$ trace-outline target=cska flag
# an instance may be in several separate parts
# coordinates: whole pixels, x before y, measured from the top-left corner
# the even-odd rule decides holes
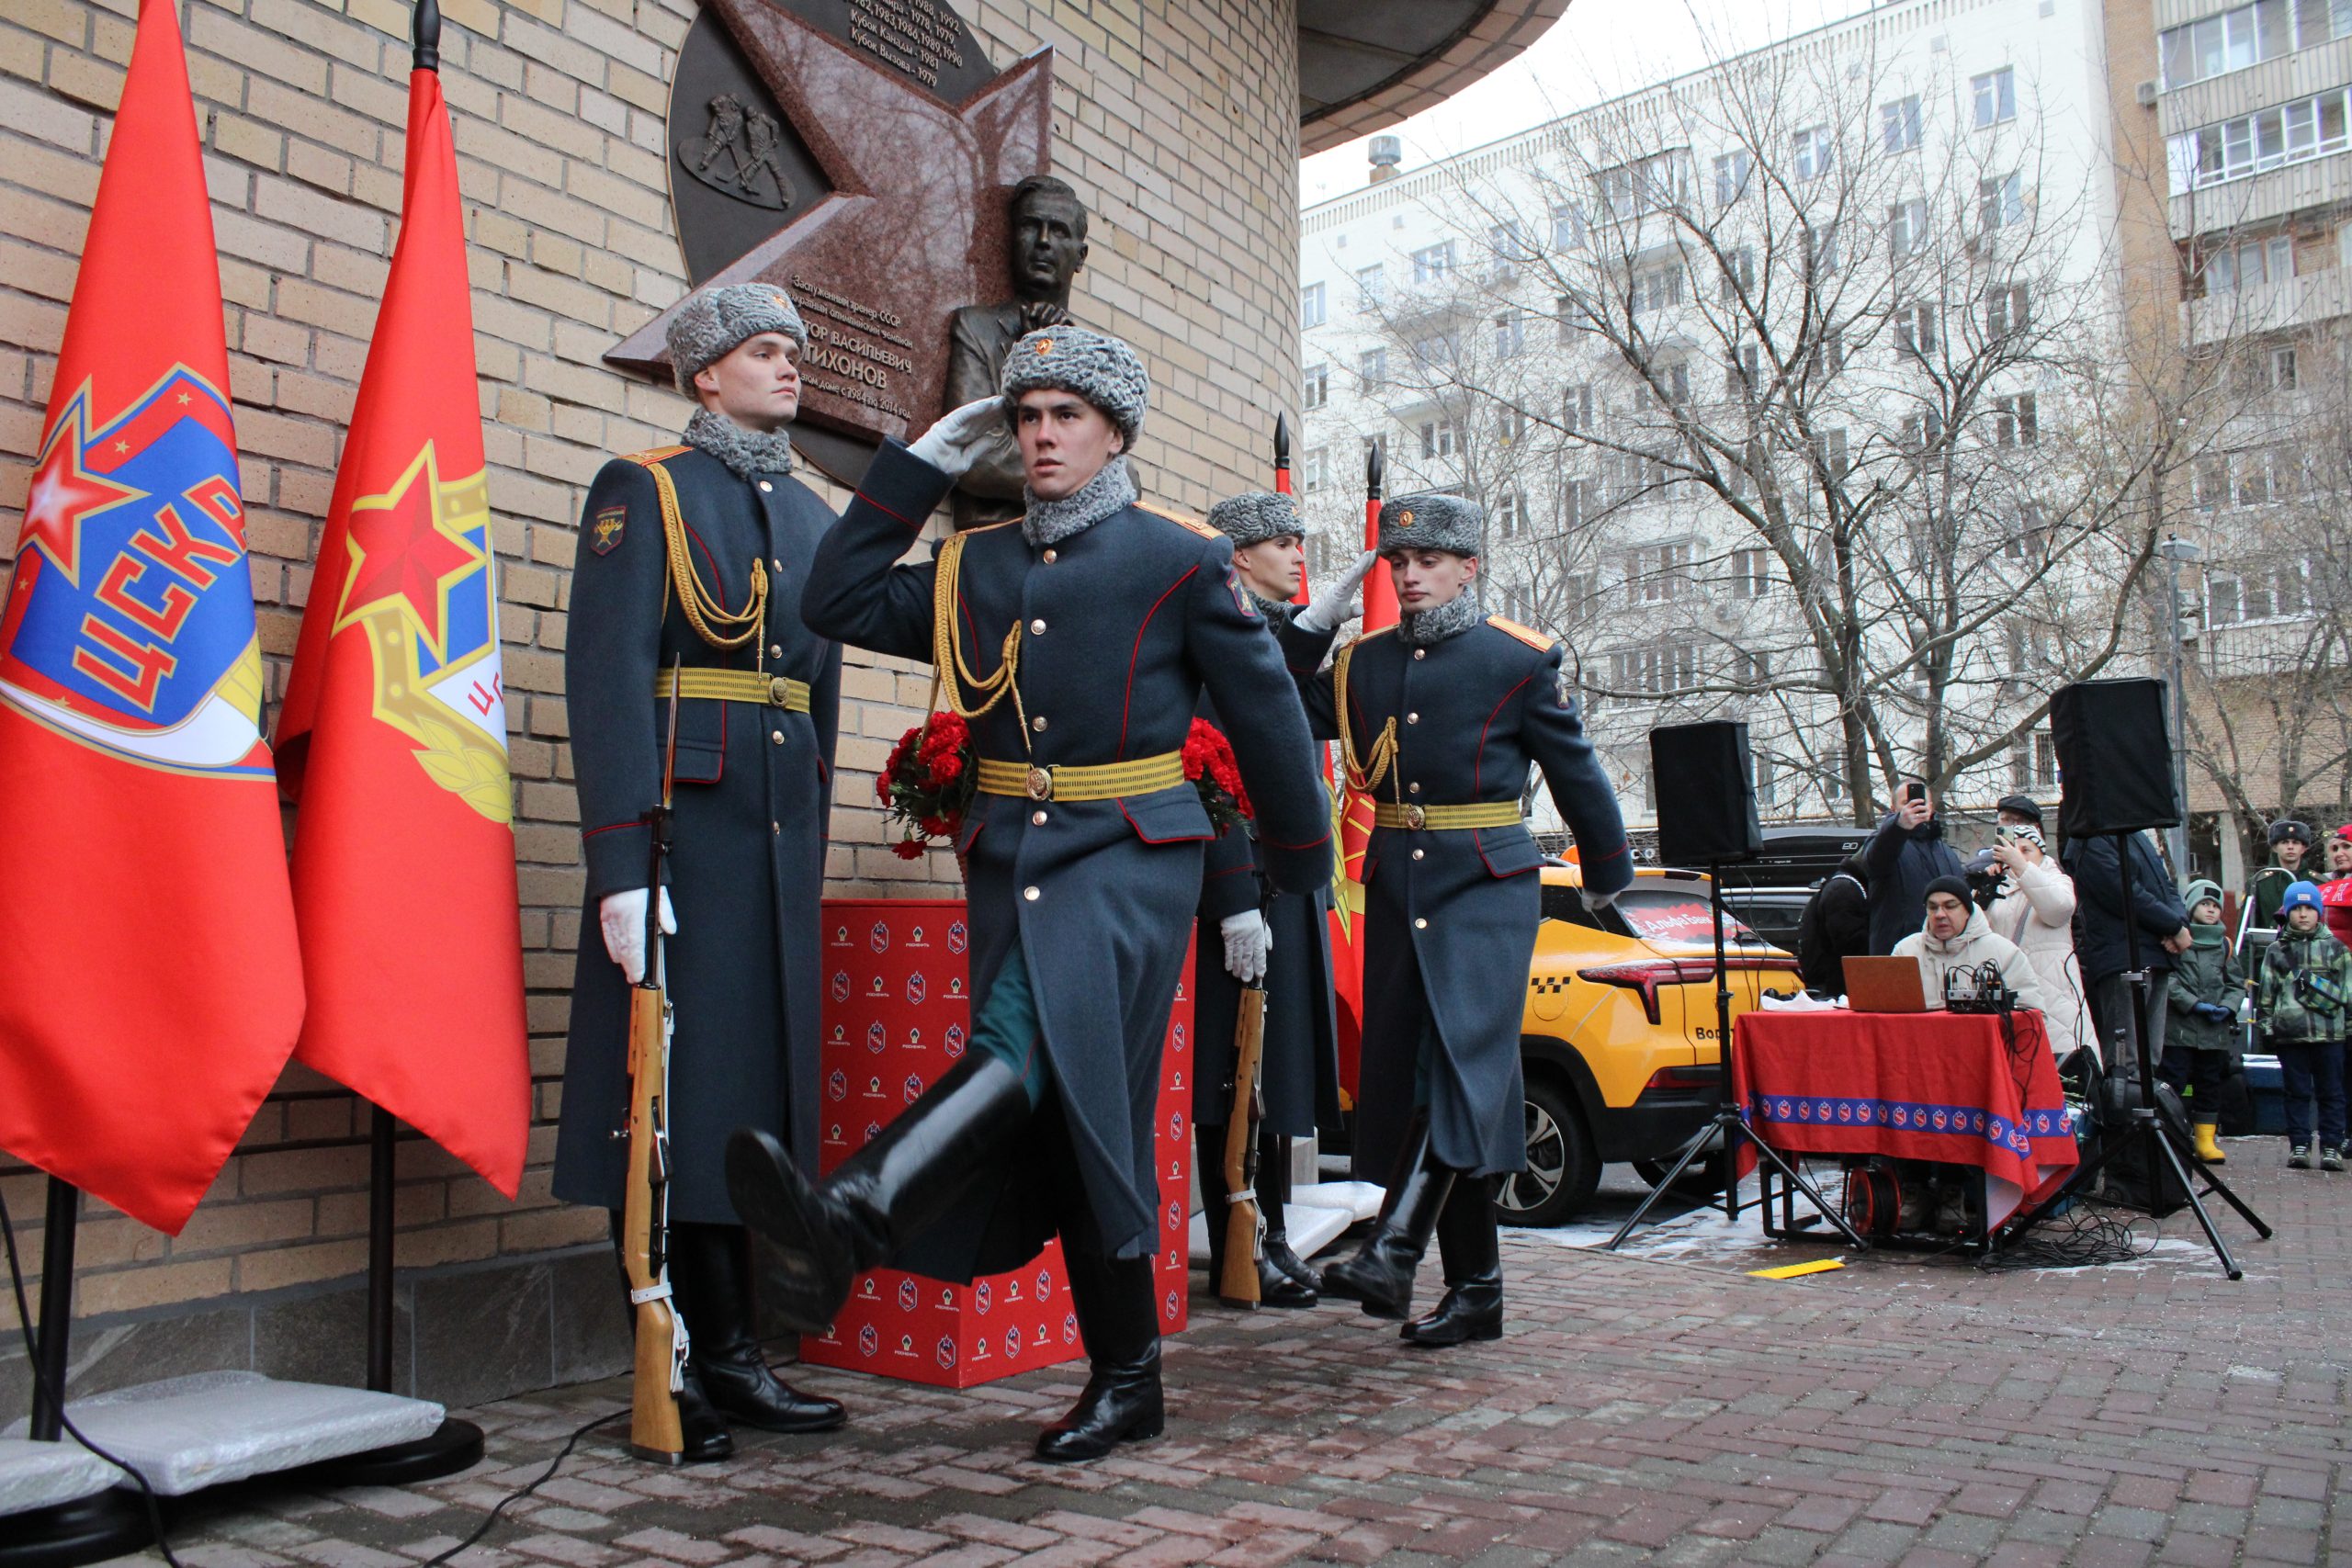
[[[142,0],[131,61],[98,188],[28,491],[11,586],[0,609],[0,790],[9,826],[0,836],[0,944],[14,977],[0,992],[0,1146],[161,1230],[179,1232],[282,1069],[303,1019],[303,994],[270,751],[259,729],[264,687],[232,419],[218,265],[186,62],[173,0]]]
[[[1334,790],[1334,837],[1337,849],[1330,922],[1340,1086],[1351,1106],[1358,1094],[1363,1003],[1364,931],[1362,917],[1366,906],[1362,876],[1375,813],[1372,798],[1352,790]],[[1400,616],[1393,585],[1387,571],[1377,565],[1363,581],[1362,633],[1367,634],[1396,624]],[[1380,502],[1378,448],[1369,459],[1363,549],[1375,548]]]
[[[530,1087],[495,578],[458,186],[449,120],[436,71],[420,66],[412,73],[402,223],[342,459],[278,729],[282,790],[299,806],[292,874],[310,1006],[297,1056],[420,1130],[512,1198],[524,1163]]]

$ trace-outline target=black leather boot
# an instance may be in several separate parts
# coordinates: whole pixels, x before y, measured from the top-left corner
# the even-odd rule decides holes
[[[1065,1251],[1073,1302],[1091,1362],[1091,1376],[1078,1402],[1063,1418],[1039,1435],[1035,1451],[1041,1460],[1062,1462],[1091,1461],[1109,1453],[1121,1442],[1139,1442],[1161,1436],[1165,1424],[1156,1297],[1151,1258],[1114,1259]]]
[[[765,1430],[798,1434],[830,1431],[843,1425],[846,1414],[839,1401],[801,1393],[775,1377],[754,1332],[755,1314],[745,1256],[747,1238],[741,1227],[709,1224],[676,1224],[672,1226],[671,1270],[678,1305],[684,1311],[690,1340],[690,1360],[709,1403],[730,1420]]]
[[[1272,1133],[1261,1133],[1256,1188],[1261,1212],[1264,1220],[1263,1248],[1260,1275],[1261,1304],[1272,1308],[1303,1309],[1317,1305],[1319,1299],[1319,1274],[1294,1254],[1287,1241],[1284,1210],[1291,1190],[1289,1176],[1290,1138]]]
[[[690,1359],[676,1396],[681,1423],[682,1446],[678,1463],[713,1462],[731,1457],[735,1448],[728,1424],[711,1404]],[[613,1210],[610,1214],[616,1265],[620,1265],[625,1303],[630,1288],[622,1255],[622,1214]],[[675,1260],[670,1263],[673,1290],[672,1309],[677,1311]],[[634,1306],[630,1306],[631,1330],[634,1334]],[[640,1457],[655,1457],[639,1450]]]
[[[1324,1295],[1358,1302],[1369,1316],[1399,1321],[1408,1317],[1414,1277],[1454,1182],[1456,1172],[1435,1160],[1425,1111],[1416,1111],[1400,1148],[1374,1230],[1353,1257],[1322,1269]]]
[[[1318,1300],[1313,1287],[1303,1285],[1295,1269],[1310,1280],[1314,1275],[1288,1249],[1282,1214],[1282,1197],[1288,1190],[1282,1171],[1268,1168],[1267,1149],[1277,1141],[1274,1134],[1262,1134],[1256,1192],[1265,1228],[1263,1252],[1258,1267],[1259,1305],[1288,1309],[1313,1307]],[[1196,1169],[1202,1191],[1204,1214],[1208,1229],[1210,1290],[1227,1305],[1249,1304],[1225,1297],[1222,1284],[1228,1207],[1224,1162],[1227,1129],[1196,1125]]]
[[[892,1123],[820,1183],[811,1183],[775,1138],[758,1129],[740,1128],[729,1137],[726,1160],[729,1195],[743,1221],[776,1244],[777,1262],[761,1281],[765,1297],[787,1324],[805,1334],[827,1331],[846,1299],[856,1273],[886,1263],[906,1241],[944,1213],[961,1193],[975,1167],[1020,1134],[1031,1118],[1029,1100],[1018,1073],[993,1055],[966,1055]]]
[[[1502,1332],[1502,1292],[1497,1220],[1493,1205],[1494,1178],[1459,1178],[1438,1222],[1437,1236],[1448,1290],[1435,1311],[1406,1324],[1399,1335],[1407,1343],[1427,1348],[1451,1348],[1466,1342],[1499,1339]]]

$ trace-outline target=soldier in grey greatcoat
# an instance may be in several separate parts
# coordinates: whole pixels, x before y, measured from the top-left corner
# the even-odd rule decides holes
[[[727,1134],[746,1120],[778,1134],[814,1168],[819,1016],[818,919],[837,723],[840,649],[802,625],[798,593],[831,513],[795,478],[788,426],[797,406],[802,321],[784,291],[762,284],[705,289],[678,312],[668,338],[679,388],[702,401],[680,444],[611,460],[596,477],[583,510],[566,651],[567,694],[587,872],[553,1189],[564,1200],[621,1209],[628,1145],[612,1135],[627,1122],[628,987],[643,974],[649,870],[648,811],[661,796],[671,664],[684,659],[675,768],[673,851],[662,902],[667,988],[676,1018],[669,1098],[671,1278],[690,1336],[688,1458],[722,1458],[730,1446],[725,1425],[704,1405],[764,1429],[813,1432],[841,1424],[840,1404],[799,1394],[775,1379],[757,1344],[743,1233],[723,1178]]]
[[[1324,1293],[1357,1301],[1374,1317],[1407,1318],[1415,1270],[1434,1231],[1450,1288],[1437,1310],[1404,1328],[1408,1342],[1436,1347],[1499,1337],[1503,1310],[1492,1179],[1525,1167],[1520,1025],[1540,913],[1539,850],[1521,817],[1520,799],[1531,765],[1540,767],[1579,850],[1585,903],[1600,908],[1631,884],[1634,870],[1615,795],[1559,682],[1561,650],[1549,637],[1480,611],[1473,591],[1483,514],[1471,501],[1428,492],[1388,501],[1380,513],[1376,544],[1396,587],[1401,620],[1345,648],[1328,671],[1316,672],[1332,639],[1294,626],[1283,640],[1317,734],[1340,739],[1350,784],[1375,799],[1375,826],[1364,859],[1367,934],[1363,1050],[1355,1156],[1357,1175],[1385,1171],[1387,1191],[1378,1225],[1355,1257],[1323,1269]]]
[[[1138,507],[1123,456],[1140,430],[1149,387],[1125,343],[1066,324],[1023,336],[1007,358],[1000,400],[960,408],[910,447],[886,445],[818,555],[802,609],[820,633],[939,669],[943,701],[970,720],[979,791],[956,839],[967,887],[976,1020],[967,1055],[875,1140],[815,1187],[766,1133],[748,1129],[730,1143],[728,1175],[740,1209],[778,1245],[782,1310],[805,1328],[829,1323],[859,1271],[887,1262],[951,1280],[1021,1266],[1057,1228],[1092,1372],[1078,1405],[1038,1440],[1041,1458],[1088,1460],[1162,1430],[1159,1322],[1151,1269],[1161,1222],[1152,1144],[1163,1038],[1186,950],[1211,820],[1182,769],[1182,748],[1203,688],[1220,697],[1272,878],[1294,892],[1320,886],[1330,873],[1329,815],[1300,707],[1249,699],[1283,679],[1280,654],[1233,573],[1230,543],[1209,528]],[[922,565],[898,566],[971,451],[1009,420],[1023,455],[1029,504],[1019,522],[958,533]]]
[[[1258,1302],[1272,1307],[1302,1308],[1316,1304],[1320,1280],[1289,1246],[1283,1217],[1293,1140],[1340,1124],[1337,1021],[1330,948],[1329,886],[1297,896],[1267,891],[1256,845],[1247,833],[1231,829],[1206,848],[1194,965],[1194,1077],[1193,1102],[1198,1176],[1209,1236],[1211,1290],[1219,1290],[1227,1224],[1226,1143],[1235,1098],[1236,1030],[1244,987],[1261,979],[1266,995],[1261,1060],[1262,1113],[1254,1190],[1264,1225]],[[1291,602],[1304,580],[1306,523],[1288,495],[1259,491],[1236,495],[1213,506],[1206,522],[1235,542],[1234,560],[1242,588],[1271,633],[1298,619],[1310,632],[1338,626],[1373,558],[1369,556],[1317,605],[1302,609]],[[1289,705],[1298,701],[1295,684],[1286,678],[1251,700]],[[1216,705],[1204,694],[1199,716],[1223,729]]]

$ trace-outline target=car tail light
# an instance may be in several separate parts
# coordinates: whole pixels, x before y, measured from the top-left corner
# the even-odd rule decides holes
[[[1713,1067],[1678,1066],[1665,1068],[1655,1073],[1645,1087],[1645,1090],[1713,1090],[1720,1085],[1720,1072]]]
[[[1578,970],[1581,977],[1593,982],[1633,989],[1640,995],[1648,1021],[1654,1025],[1661,1023],[1658,989],[1662,986],[1709,982],[1714,976],[1714,961],[1702,958],[1651,958],[1619,963]],[[1787,960],[1726,956],[1725,971],[1784,971],[1789,967]]]

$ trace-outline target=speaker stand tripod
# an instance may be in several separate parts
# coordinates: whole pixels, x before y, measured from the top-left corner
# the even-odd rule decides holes
[[[1688,1140],[1659,1180],[1604,1247],[1615,1251],[1642,1223],[1663,1196],[1714,1142],[1719,1146],[1724,1175],[1723,1205],[1726,1219],[1736,1223],[1741,1209],[1737,1152],[1742,1142],[1753,1148],[1760,1164],[1778,1173],[1794,1193],[1801,1193],[1855,1248],[1867,1250],[1869,1245],[1787,1159],[1757,1136],[1741,1115],[1733,1085],[1732,1059],[1733,1024],[1724,933],[1725,912],[1723,895],[1723,861],[1712,861],[1709,865],[1719,1063],[1719,1102],[1713,1117]],[[1759,1204],[1770,1204],[1762,1190],[1765,1177],[1759,1168]]]
[[[2273,1230],[2209,1168],[2187,1156],[2191,1143],[2185,1130],[2161,1111],[2155,1096],[2154,1065],[2145,1023],[2152,976],[2142,963],[2138,921],[2130,915],[2133,897],[2130,833],[2112,834],[2118,855],[2121,903],[2125,915],[2130,1004],[2128,1026],[2138,1092],[2125,1128],[2103,1137],[2098,1152],[2076,1168],[2056,1193],[2007,1223],[2004,1245],[2011,1244],[2067,1200],[2086,1189],[2101,1170],[2130,1150],[2137,1150],[2153,1191],[2162,1170],[2168,1166],[2228,1280],[2240,1280],[2244,1275],[2189,1177],[2192,1168],[2204,1178],[2206,1194],[2221,1196],[2264,1240],[2272,1237]]]

